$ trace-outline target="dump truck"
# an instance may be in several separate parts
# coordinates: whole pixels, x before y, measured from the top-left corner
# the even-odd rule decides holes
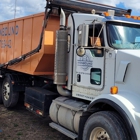
[[[23,95],[24,103],[27,109],[37,115],[44,117],[50,116],[52,121],[49,125],[72,139],[85,140],[140,140],[140,89],[139,91],[140,83],[140,68],[139,64],[140,58],[140,17],[131,15],[131,9],[126,10],[111,6],[83,0],[46,0],[45,13],[41,13],[21,18],[11,20],[0,23],[0,102],[7,108],[11,108],[17,105],[20,96]]]

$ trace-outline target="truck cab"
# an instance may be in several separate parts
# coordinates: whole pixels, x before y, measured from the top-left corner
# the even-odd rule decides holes
[[[139,102],[138,99],[140,99],[139,82],[140,78],[138,74],[140,69],[139,65],[138,65],[140,57],[140,27],[138,18],[129,18],[125,16],[118,17],[113,15],[109,16],[105,15],[85,14],[81,14],[73,14],[69,17],[68,22],[68,26],[70,31],[71,39],[70,45],[69,60],[73,60],[74,64],[69,61],[68,72],[73,71],[73,75],[68,75],[72,77],[68,84],[68,88],[72,85],[72,96],[78,98],[86,100],[91,101],[91,105],[90,106],[99,100],[107,100],[107,102],[112,101],[116,104],[118,104],[132,120],[135,125],[135,130],[139,136],[138,131],[140,127],[140,124],[135,122],[139,122],[139,113],[134,108],[139,106]]]
[[[72,83],[73,87],[73,96],[84,99],[91,100],[98,95],[109,92],[111,87],[115,86],[119,86],[119,91],[129,89],[129,91],[135,92],[131,89],[135,89],[139,94],[138,88],[134,87],[132,88],[132,84],[126,85],[128,76],[129,78],[128,69],[130,65],[132,65],[133,58],[136,58],[138,54],[139,54],[140,45],[139,40],[140,42],[140,37],[139,20],[131,19],[124,17],[109,16],[105,16],[90,14],[74,14],[69,17],[68,22],[68,26],[71,33],[70,35],[71,41],[70,43],[71,45],[69,49],[72,50],[68,54],[70,60],[74,59],[74,64],[73,68],[69,63],[68,69],[68,73],[73,70],[73,80],[69,81],[68,88]],[[82,47],[84,50],[84,54],[78,54],[77,51]],[[135,81],[134,82],[138,83],[135,76],[136,70],[133,74]],[[135,59],[135,63],[133,61],[133,66],[139,60]],[[125,58],[126,57],[132,58],[132,60]],[[79,95],[78,91],[82,91]],[[88,96],[84,94],[88,92]],[[127,81],[133,81],[131,76],[131,80]],[[83,28],[81,31],[80,27]],[[83,88],[84,90],[80,89]],[[131,55],[131,57],[128,56]]]
[[[104,14],[91,14],[75,13],[71,14],[68,18],[68,23],[67,27],[68,33],[68,40],[67,63],[67,81],[66,88],[71,91],[71,96],[78,100],[79,99],[85,103],[82,113],[79,106],[79,111],[77,111],[76,117],[77,119],[79,115],[78,124],[79,126],[78,131],[83,133],[83,140],[91,139],[95,139],[95,136],[100,138],[104,137],[107,139],[139,139],[139,132],[140,124],[138,123],[140,118],[139,115],[140,110],[135,110],[134,108],[140,106],[138,99],[140,99],[138,85],[140,77],[138,75],[139,68],[138,64],[140,53],[140,44],[139,46],[140,38],[140,27],[138,17],[136,19],[125,16],[118,16],[112,15],[112,10],[111,13],[108,12]],[[100,126],[104,125],[95,120],[101,116],[108,117],[114,117],[118,116],[117,113],[122,120],[119,120],[121,124],[118,124],[118,129],[122,129],[120,127],[127,127],[127,130],[123,129],[124,133],[128,133],[125,131],[131,131],[131,134],[127,134],[124,136],[119,136],[122,138],[115,138],[115,136],[108,134],[114,132],[109,132],[106,136],[107,130],[101,128],[97,128],[91,129],[95,125]],[[88,115],[90,116],[86,121],[83,130],[81,127],[81,117]],[[75,110],[71,107],[74,106],[74,100],[72,105],[66,109],[70,110]],[[88,114],[93,113],[91,116]],[[120,126],[122,124],[125,126]],[[99,108],[99,112],[97,111]],[[93,112],[97,112],[94,114]],[[100,123],[97,125],[96,123]]]

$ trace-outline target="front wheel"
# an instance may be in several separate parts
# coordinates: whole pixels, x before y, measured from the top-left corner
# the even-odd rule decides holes
[[[2,97],[3,103],[6,108],[10,108],[15,106],[16,105],[18,101],[19,93],[18,92],[14,92],[13,89],[13,85],[11,80],[10,77],[7,76],[4,80],[2,86],[2,92],[1,90],[2,94]]]
[[[126,129],[123,124],[121,119],[120,118],[116,113],[109,111],[102,111],[100,112],[94,113],[94,114],[90,116],[85,125],[83,135],[83,140],[130,140],[127,132]]]

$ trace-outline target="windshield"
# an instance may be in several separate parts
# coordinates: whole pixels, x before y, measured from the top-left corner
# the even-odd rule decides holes
[[[113,47],[117,49],[140,49],[140,25],[129,24],[125,23],[109,22],[108,21],[107,26],[108,38],[109,44]]]

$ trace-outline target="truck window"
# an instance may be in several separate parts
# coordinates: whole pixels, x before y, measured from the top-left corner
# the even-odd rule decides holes
[[[103,29],[102,31],[101,28],[102,30],[102,25],[100,24],[95,24],[94,26],[92,25],[89,26],[89,36],[88,45],[91,46],[96,46],[101,47],[99,46],[104,46]],[[100,32],[101,30],[101,34]]]
[[[108,41],[109,45],[114,48],[119,49],[140,49],[140,25],[130,24],[126,23],[114,22],[108,22],[107,25]]]
[[[93,46],[97,47],[93,49],[90,49],[92,56],[97,57],[103,57],[103,49],[99,48],[102,46],[104,46],[104,40],[102,26],[101,24],[95,24],[94,26],[92,25],[89,26],[89,33],[88,46],[93,47],[91,46],[95,47]]]
[[[93,57],[103,57],[104,53],[103,49],[93,48],[94,49],[89,49]]]
[[[97,68],[92,68],[91,71],[90,76],[90,80],[91,84],[97,85],[101,85],[101,69]]]

